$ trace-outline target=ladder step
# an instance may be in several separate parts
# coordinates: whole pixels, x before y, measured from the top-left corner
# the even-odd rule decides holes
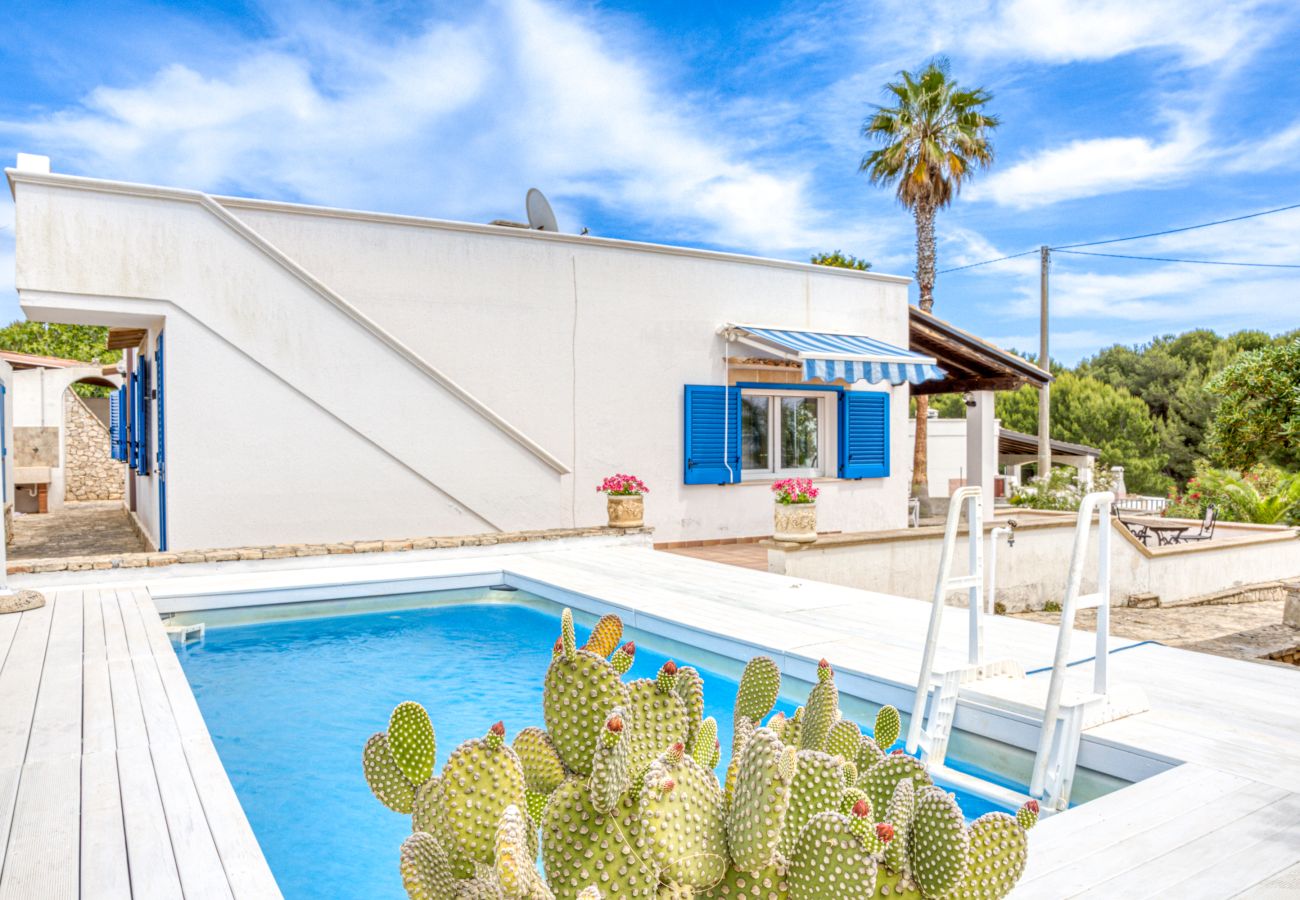
[[[953,590],[965,588],[982,587],[983,580],[980,575],[972,574],[970,575],[949,578],[944,583],[945,590]]]
[[[1092,594],[1081,595],[1077,597],[1075,604],[1076,610],[1080,609],[1097,608],[1102,605],[1103,598],[1101,593],[1090,593]]]

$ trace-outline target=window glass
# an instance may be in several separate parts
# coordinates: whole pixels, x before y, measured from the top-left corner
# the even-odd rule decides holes
[[[780,449],[781,469],[810,469],[818,467],[818,402],[815,398],[803,397],[782,397],[781,402],[781,445]]]
[[[770,397],[766,396],[742,396],[741,430],[742,470],[747,469],[769,470],[771,466],[770,459]]]

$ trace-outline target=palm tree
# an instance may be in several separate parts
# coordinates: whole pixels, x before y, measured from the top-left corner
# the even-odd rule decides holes
[[[989,133],[1000,123],[998,117],[981,111],[993,95],[983,88],[964,90],[950,77],[947,59],[936,58],[917,73],[899,72],[900,81],[885,85],[894,106],[877,106],[873,115],[865,121],[861,132],[867,140],[883,145],[863,156],[859,170],[868,173],[873,184],[894,184],[899,202],[914,213],[916,228],[917,277],[922,311],[932,311],[936,263],[935,220],[937,211],[951,202],[973,170],[990,166],[994,155]],[[927,497],[927,438],[928,396],[917,397],[916,432],[913,471],[913,491],[919,497]]]

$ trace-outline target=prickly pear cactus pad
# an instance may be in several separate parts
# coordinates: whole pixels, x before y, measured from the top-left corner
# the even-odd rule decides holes
[[[540,821],[542,810],[549,795],[566,778],[563,763],[548,734],[541,728],[530,726],[518,732],[512,744],[512,748],[520,760],[525,776],[525,793],[529,816],[535,821]]]
[[[696,895],[695,889],[691,886],[674,883],[665,884],[661,886],[657,895],[657,900],[692,900]]]
[[[890,755],[874,766],[860,778],[859,784],[867,793],[873,808],[878,816],[882,815],[893,797],[896,786],[903,779],[910,779],[918,790],[928,786],[932,783],[922,763],[912,757],[900,753]]]
[[[621,676],[627,673],[634,661],[636,649],[634,642],[628,641],[614,653],[610,661],[617,673]]]
[[[882,817],[884,822],[888,822],[894,829],[894,839],[885,848],[885,860],[887,867],[910,884],[912,876],[908,851],[911,829],[915,806],[915,785],[911,779],[902,779],[897,785],[893,795]]]
[[[743,750],[736,767],[735,785],[726,818],[728,848],[735,866],[742,871],[757,871],[774,863],[790,797],[797,759],[793,765],[784,759],[787,749],[770,729],[762,728],[755,732]]]
[[[833,670],[826,659],[821,659],[818,669],[818,682],[810,692],[799,737],[800,749],[824,750],[831,729],[839,718],[838,691],[833,680]]]
[[[434,776],[419,787],[416,792],[413,804],[412,817],[412,832],[424,831],[436,835],[444,821],[437,803],[437,794],[440,777]]]
[[[623,625],[621,620],[617,615],[607,614],[600,619],[594,627],[583,649],[602,657],[607,658],[613,653],[618,646],[623,632]]]
[[[810,819],[801,830],[796,852],[790,863],[790,900],[871,900],[875,893],[877,863],[854,830],[849,818],[837,812],[822,812]]]
[[[624,705],[629,713],[631,736],[629,768],[634,777],[640,774],[667,748],[678,742],[685,744],[689,735],[689,716],[685,703],[675,691],[663,688],[664,680],[662,673],[659,678],[634,680],[626,685],[628,700]],[[675,671],[671,679],[675,683],[676,675]]]
[[[888,752],[899,737],[901,729],[901,719],[898,711],[895,707],[887,705],[881,707],[877,714],[874,730],[874,739],[879,748],[883,751]]]
[[[389,746],[395,761],[412,783],[421,784],[432,775],[435,762],[436,748],[434,729],[427,713],[421,705],[407,700],[394,709],[391,715],[387,734]]]
[[[1017,811],[1016,816],[1018,822],[1024,830],[1028,831],[1033,828],[1037,822],[1040,810],[1038,800],[1030,799]]]
[[[549,885],[560,900],[573,900],[583,888],[594,885],[608,898],[654,898],[659,877],[639,853],[635,809],[626,795],[620,799],[619,807],[607,817],[594,808],[585,780],[574,777],[569,779],[554,792],[544,814],[542,826],[542,858]]]
[[[363,769],[366,780],[374,796],[389,809],[402,814],[411,814],[416,790],[415,786],[404,773],[394,758],[386,733],[380,732],[371,736],[363,751]]]
[[[560,655],[553,659],[546,675],[543,697],[543,710],[547,731],[566,768],[584,775],[590,774],[593,752],[607,713],[617,706],[632,708],[627,689],[612,665],[600,656],[587,651],[574,649],[566,651],[562,648]]]
[[[759,656],[751,659],[744,669],[734,705],[734,716],[735,720],[746,719],[756,724],[765,716],[771,712],[778,698],[781,680],[780,668],[772,658],[767,656]]]
[[[726,834],[723,813],[723,795],[715,775],[687,756],[681,744],[676,744],[656,759],[646,772],[638,801],[639,830],[649,857],[660,871],[662,880],[706,889],[721,880],[727,868]]]
[[[708,717],[701,722],[694,734],[688,738],[687,751],[705,768],[710,770],[716,767],[719,761],[720,750],[719,746],[717,722],[713,717]]]
[[[523,808],[525,804],[523,768],[514,752],[502,742],[504,729],[494,726],[485,737],[464,742],[451,755],[443,768],[435,798],[444,818],[442,829],[448,836],[451,845],[447,847],[455,871],[463,878],[472,873],[472,864],[490,864],[493,860],[495,836],[501,815],[510,804]]]
[[[832,726],[826,741],[825,751],[834,756],[840,756],[856,766],[858,759],[862,737],[859,726],[850,720],[842,719]]]
[[[678,670],[673,689],[682,699],[686,709],[688,726],[687,741],[688,751],[692,753],[697,732],[703,719],[704,703],[704,687],[702,678],[695,668],[688,666],[682,666]]]
[[[423,832],[415,832],[406,839],[400,849],[400,873],[409,897],[413,900],[442,900],[457,896],[457,881],[452,872],[445,853],[433,836]]]
[[[508,898],[548,898],[554,896],[542,881],[535,864],[536,848],[530,847],[529,836],[536,833],[535,827],[517,806],[510,805],[502,812],[495,837],[494,854],[494,875],[502,893]]]
[[[1027,861],[1027,835],[1015,817],[999,812],[990,812],[977,819],[969,828],[968,869],[959,886],[950,896],[962,900],[1000,900],[1008,894],[1022,875]]]
[[[843,776],[842,761],[823,752],[812,750],[799,750],[791,790],[790,799],[780,840],[779,849],[782,855],[788,858],[793,855],[802,828],[816,813],[837,809],[845,787]]]
[[[876,765],[884,759],[886,755],[871,737],[862,735],[856,757],[857,768],[860,778]]]
[[[621,796],[631,784],[631,776],[628,763],[630,746],[629,733],[625,725],[627,711],[621,707],[616,707],[605,722],[603,731],[593,756],[592,772],[589,782],[593,806],[602,814],[608,814],[614,810]]]
[[[909,858],[913,876],[924,897],[943,897],[960,884],[966,873],[968,862],[969,836],[960,810],[953,796],[938,786],[930,786],[920,790],[916,799],[915,811],[909,838]]]

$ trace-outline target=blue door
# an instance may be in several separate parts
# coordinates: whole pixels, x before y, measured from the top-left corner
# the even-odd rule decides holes
[[[165,379],[164,356],[164,333],[160,332],[156,341],[154,374],[156,385],[157,450],[156,455],[159,504],[159,551],[168,550],[166,489],[167,477],[165,444]]]

